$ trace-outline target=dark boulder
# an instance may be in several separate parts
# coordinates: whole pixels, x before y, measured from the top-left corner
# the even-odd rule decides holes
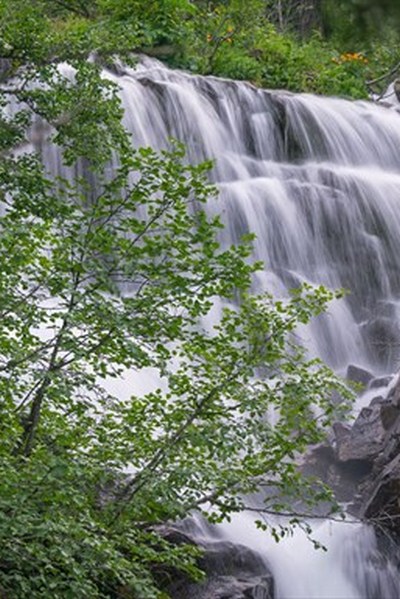
[[[177,571],[169,572],[163,587],[172,599],[274,599],[274,589],[273,578],[265,563],[257,553],[244,546],[225,541],[204,541],[204,539],[196,540],[196,534],[192,535],[173,527],[161,527],[160,532],[165,539],[174,544],[195,544],[202,548],[204,552],[198,561],[199,568],[205,572],[206,578],[203,582],[197,583],[190,580],[183,574]]]
[[[350,504],[358,491],[358,487],[360,483],[371,470],[370,465],[352,461],[343,463],[338,461],[334,448],[327,443],[315,446],[309,450],[300,467],[302,473],[306,476],[311,477],[316,477],[330,487],[333,491],[337,500],[344,503]],[[319,504],[313,508],[313,512],[321,516],[329,511],[331,505]],[[354,512],[350,506],[350,512]],[[348,430],[345,426],[343,430]]]
[[[169,591],[170,595],[173,599],[269,599],[273,599],[271,581],[270,577],[257,577],[251,576],[245,577],[223,576],[210,577],[205,583],[198,585],[192,585],[184,586],[179,589]]]
[[[387,375],[389,376],[385,376],[374,378],[370,383],[368,388],[372,389],[389,386],[393,379],[393,375]]]
[[[351,381],[366,387],[374,377],[370,372],[365,369],[352,364],[348,366],[346,374],[346,378]]]

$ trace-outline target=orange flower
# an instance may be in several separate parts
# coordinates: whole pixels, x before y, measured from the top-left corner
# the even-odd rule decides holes
[[[352,53],[348,52],[340,55],[339,63],[340,62],[346,62],[357,61],[365,63],[369,61],[363,56],[364,55],[360,52],[356,52]]]

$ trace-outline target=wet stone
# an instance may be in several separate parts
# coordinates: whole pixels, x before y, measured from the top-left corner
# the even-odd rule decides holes
[[[386,376],[375,378],[370,382],[369,387],[371,389],[382,387],[386,387],[392,382],[393,378],[393,376],[389,375],[390,376]]]
[[[362,385],[362,386],[366,387],[374,377],[370,372],[363,368],[355,365],[350,364],[347,369],[346,378],[349,380]]]

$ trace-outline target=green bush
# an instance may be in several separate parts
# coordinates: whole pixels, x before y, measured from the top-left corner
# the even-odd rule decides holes
[[[247,80],[259,82],[263,76],[263,65],[255,58],[249,56],[240,48],[225,45],[220,48],[213,63],[213,74],[223,77],[240,80]]]
[[[366,82],[388,71],[396,61],[396,33],[384,42],[363,43],[359,41],[352,44],[333,38],[326,40],[320,32],[315,32],[307,39],[299,39],[291,32],[279,32],[266,18],[254,11],[252,18],[241,19],[241,14],[234,2],[222,5],[217,2],[212,10],[203,8],[189,18],[184,25],[187,33],[182,55],[175,62],[175,66],[182,66],[196,73],[209,74],[242,80],[249,80],[262,87],[353,98],[368,98]]]

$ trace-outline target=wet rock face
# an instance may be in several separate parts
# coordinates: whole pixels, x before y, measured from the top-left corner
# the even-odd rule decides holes
[[[377,521],[379,525],[388,528],[400,536],[400,455],[395,456],[372,481],[369,481],[364,492],[364,503],[362,507],[362,515],[367,518]]]
[[[398,362],[400,337],[400,328],[397,320],[389,317],[377,317],[372,319],[361,328],[370,354],[373,359],[378,361],[384,367],[391,367]]]
[[[339,474],[338,479],[343,488],[344,475],[343,468],[353,467],[358,476],[352,477],[354,494],[358,496],[353,506],[353,510],[359,517],[369,519],[400,536],[400,378],[390,392],[373,398],[368,407],[363,408],[352,426],[337,423],[334,427],[335,438],[333,443],[330,467],[335,469]],[[381,387],[392,382],[388,377],[368,382],[370,389]],[[336,481],[336,488],[340,493],[340,484]],[[342,499],[339,492],[338,499]]]
[[[381,403],[380,410],[381,421],[385,431],[382,450],[375,460],[371,474],[365,481],[361,489],[362,502],[360,516],[376,521],[379,525],[389,529],[400,537],[400,378],[384,402]]]
[[[356,516],[376,523],[400,537],[400,379],[390,391],[384,389],[385,384],[389,385],[392,380],[391,376],[367,381],[370,389],[378,388],[382,394],[373,398],[368,407],[363,408],[353,424],[335,423],[332,436],[329,443],[315,447],[310,451],[302,467],[303,473],[317,475],[332,488],[338,501],[349,503],[347,509]],[[360,382],[370,379],[361,372],[351,369],[350,374]]]
[[[339,462],[344,463],[352,461],[360,461],[372,465],[373,461],[377,458],[382,451],[386,432],[381,417],[381,407],[378,402],[366,408],[363,408],[352,427],[347,427],[340,423],[334,424],[334,430],[336,438],[336,456]]]

